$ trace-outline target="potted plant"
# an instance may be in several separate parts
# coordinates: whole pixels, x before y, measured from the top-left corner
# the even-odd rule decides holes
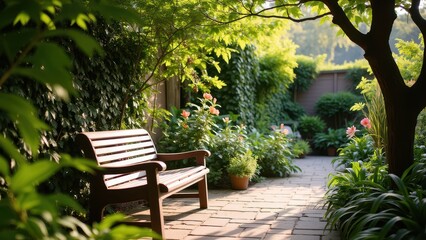
[[[332,156],[336,156],[337,154],[337,149],[348,142],[348,140],[346,136],[345,129],[333,129],[329,128],[326,133],[319,133],[315,135],[313,140],[314,146],[318,149],[327,151],[327,155]]]
[[[245,154],[231,158],[227,170],[231,181],[231,185],[232,189],[239,190],[244,190],[248,188],[248,184],[251,177],[255,174],[257,166],[257,159],[249,149]]]
[[[302,139],[297,139],[293,144],[293,154],[298,158],[303,158],[308,154],[311,152],[311,148],[308,142]]]

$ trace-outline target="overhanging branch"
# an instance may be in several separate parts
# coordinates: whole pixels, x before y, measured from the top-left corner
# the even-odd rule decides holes
[[[408,11],[413,21],[418,27],[423,37],[426,35],[426,20],[421,16],[420,11],[420,0],[412,0],[412,4]],[[423,64],[418,78],[416,82],[413,86],[412,88],[415,94],[419,96],[423,96],[424,89],[426,89],[426,72],[425,67],[426,53],[423,49]],[[422,108],[426,103],[422,102]],[[423,102],[424,100],[424,98],[422,97]],[[415,93],[418,92],[417,94]]]
[[[338,0],[321,0],[329,9],[332,15],[333,15],[333,19],[332,22],[340,27],[343,31],[349,38],[352,41],[359,46],[365,50],[367,48],[366,43],[365,35],[360,32],[351,22],[342,8],[338,3]]]
[[[246,18],[251,17],[272,18],[289,20],[295,22],[301,22],[314,20],[319,19],[332,14],[333,13],[329,12],[310,17],[298,18],[291,17],[287,10],[287,16],[272,14],[274,15],[266,15],[265,13],[272,10],[284,8],[295,7],[300,7],[304,4],[308,2],[312,2],[317,0],[302,0],[298,2],[290,4],[284,4],[276,5],[271,7],[265,8],[255,12],[253,9],[253,6],[248,7],[242,3],[243,8],[248,12],[240,12],[235,10],[234,13],[236,13],[240,16],[228,21],[224,21],[216,19],[212,17],[205,13],[204,12],[204,16],[208,19],[218,24],[222,24],[224,25],[239,21]]]

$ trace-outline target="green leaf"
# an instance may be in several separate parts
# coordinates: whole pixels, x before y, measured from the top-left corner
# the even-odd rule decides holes
[[[10,62],[12,62],[22,50],[29,42],[33,40],[37,33],[37,31],[33,29],[20,29],[19,31],[15,31],[4,33],[0,39],[0,53],[4,53],[7,57]]]
[[[10,159],[14,159],[19,164],[23,164],[26,162],[26,158],[23,156],[21,154],[17,148],[13,143],[12,141],[2,135],[0,135],[0,146],[3,150],[10,158]],[[9,169],[9,165],[7,162],[7,160],[4,161],[6,161],[7,169]]]
[[[37,154],[38,147],[40,143],[39,136],[39,130],[44,130],[48,129],[47,125],[40,120],[38,118],[36,114],[37,112],[35,108],[28,102],[22,98],[11,94],[0,93],[0,109],[6,112],[9,116],[17,125],[19,131],[24,141],[30,148],[34,156],[38,155]],[[9,144],[9,154],[13,153]],[[20,160],[20,158],[16,160]]]
[[[16,25],[19,21],[22,25],[26,25],[29,22],[30,18],[30,16],[25,12],[20,12],[16,17],[13,23],[13,25]]]
[[[117,4],[113,3],[113,1],[103,0],[99,1],[91,1],[90,7],[94,12],[98,12],[103,16],[106,18],[112,18],[110,19],[125,21],[131,23],[141,23],[141,21],[143,17],[134,10],[134,8],[126,8]]]
[[[99,168],[98,164],[94,161],[92,160],[81,158],[72,158],[70,155],[66,154],[62,154],[61,157],[61,162],[60,160],[61,165],[75,168],[79,170],[79,171],[93,173],[95,169],[99,169]]]
[[[9,165],[8,161],[2,156],[0,156],[0,174],[6,177],[9,177],[10,174]]]
[[[144,228],[133,226],[131,226],[122,224],[113,228],[110,232],[112,239],[118,239],[122,238],[129,239],[139,239],[145,237],[150,237],[154,239],[162,239],[161,236],[156,233],[152,230],[148,228]]]
[[[46,197],[51,201],[54,202],[60,206],[69,207],[81,213],[85,213],[85,211],[79,203],[69,196],[61,193],[56,193],[58,194],[52,194]]]
[[[94,38],[87,34],[81,31],[68,29],[67,30],[63,29],[59,29],[57,30],[49,31],[45,33],[45,37],[67,37],[71,39],[75,42],[79,49],[83,51],[83,53],[90,57],[91,57],[95,54],[93,53],[103,54],[103,50],[99,44]]]
[[[61,167],[57,164],[48,160],[42,160],[36,162],[32,164],[27,164],[20,167],[12,178],[12,181],[10,185],[10,189],[14,192],[20,192],[24,191],[28,187],[34,186],[46,180],[56,173]]]

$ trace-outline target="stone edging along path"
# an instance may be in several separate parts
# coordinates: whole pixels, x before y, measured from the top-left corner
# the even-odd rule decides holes
[[[303,159],[293,160],[302,169],[301,173],[293,174],[287,178],[270,178],[250,186],[247,190],[240,191],[232,190],[209,190],[209,209],[199,209],[198,201],[194,199],[173,199],[169,198],[164,201],[163,210],[166,223],[166,239],[192,240],[197,239],[203,240],[218,239],[265,239],[320,240],[324,239],[335,240],[340,239],[338,232],[324,230],[326,223],[323,218],[325,211],[323,204],[323,197],[326,191],[326,185],[329,173],[334,172],[331,162],[331,157],[309,156]],[[147,214],[148,209],[141,209],[133,213],[136,218]]]

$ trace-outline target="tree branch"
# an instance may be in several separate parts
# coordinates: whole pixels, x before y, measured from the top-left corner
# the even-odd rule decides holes
[[[366,45],[366,39],[365,34],[363,34],[353,25],[340,5],[339,5],[337,0],[321,0],[329,9],[332,15],[333,15],[333,19],[332,22],[340,27],[345,33],[349,38],[352,41],[359,46],[365,50],[367,46]]]
[[[426,20],[421,16],[420,11],[420,0],[412,0],[412,4],[408,11],[413,21],[418,27],[423,37],[426,35]],[[426,57],[426,53],[423,49],[423,63],[418,79],[417,79],[415,84],[411,87],[414,92],[415,96],[423,96],[423,92],[426,87],[426,69],[425,63]],[[418,102],[424,106],[424,98],[422,97],[423,98],[416,102]],[[418,92],[418,94],[415,93]]]
[[[302,4],[307,2],[311,2],[313,0],[302,0],[297,3],[291,4],[284,4],[278,5],[260,10],[261,11],[254,12],[252,7],[251,5],[249,9],[242,3],[243,7],[247,12],[248,13],[244,13],[236,11],[235,11],[240,17],[227,21],[223,21],[210,17],[208,14],[204,13],[204,16],[210,20],[214,22],[219,24],[224,25],[239,21],[246,18],[251,17],[272,18],[289,20],[295,22],[301,22],[319,19],[332,14],[333,13],[329,12],[314,16],[310,17],[300,18],[294,18],[289,15],[291,14],[287,14],[287,16],[277,15],[263,15],[262,13],[276,9],[288,7],[298,7]]]

